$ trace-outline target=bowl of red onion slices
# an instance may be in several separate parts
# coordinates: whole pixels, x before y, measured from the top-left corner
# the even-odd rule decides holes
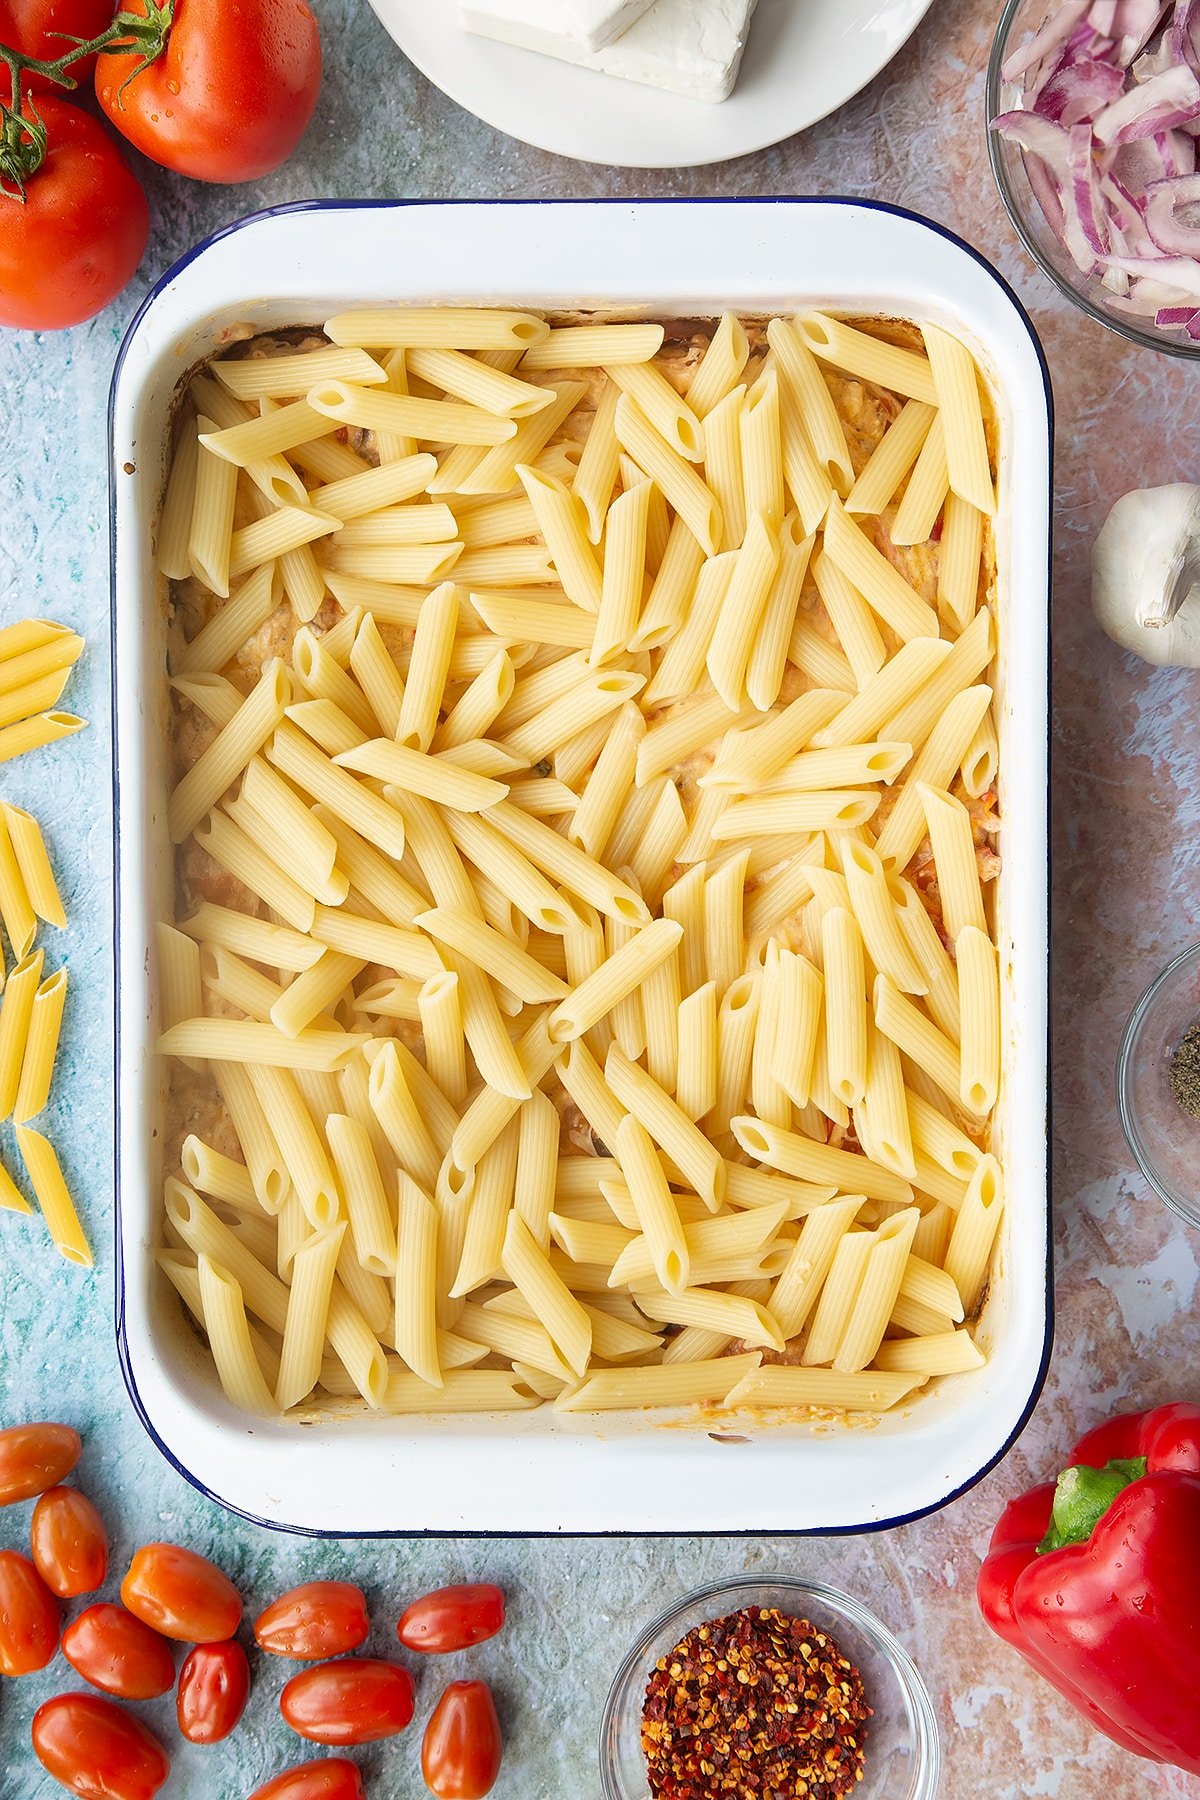
[[[1008,0],[993,46],[987,85],[990,158],[1002,198],[1022,243],[1054,283],[1089,315],[1135,342],[1177,355],[1200,357],[1200,0],[1049,0]]]

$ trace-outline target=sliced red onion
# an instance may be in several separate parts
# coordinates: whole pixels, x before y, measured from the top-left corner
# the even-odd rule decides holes
[[[1067,41],[1076,27],[1088,12],[1091,0],[1062,0],[1061,4],[1051,12],[1041,27],[1026,44],[1007,58],[1001,68],[1002,78],[1007,82],[1015,82],[1020,76],[1040,62],[1051,52]]]
[[[1030,186],[1052,232],[1082,272],[1104,286],[1106,306],[1200,341],[1200,0],[1060,0],[1030,40],[1003,63],[1003,78],[1018,90],[1020,104],[993,120],[993,128],[1021,149]]]
[[[1154,136],[1200,114],[1200,81],[1187,65],[1176,65],[1132,89],[1103,109],[1092,119],[1092,130],[1100,145],[1125,143]]]
[[[1125,87],[1125,73],[1112,65],[1093,58],[1087,58],[1059,69],[1042,85],[1033,109],[1041,116],[1068,126],[1090,121],[1098,111],[1121,96]]]
[[[1157,29],[1168,6],[1168,0],[1117,0],[1114,21],[1107,34],[1116,40],[1115,60],[1123,68],[1128,67]]]
[[[1162,183],[1153,190],[1146,201],[1145,220],[1147,232],[1159,250],[1170,256],[1200,257],[1200,225],[1180,217],[1180,209],[1195,206],[1200,200],[1200,176],[1193,175]]]

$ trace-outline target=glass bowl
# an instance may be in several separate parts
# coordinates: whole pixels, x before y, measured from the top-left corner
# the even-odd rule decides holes
[[[1174,1098],[1169,1081],[1169,1059],[1185,1030],[1200,1021],[1200,942],[1178,953],[1147,989],[1131,1012],[1119,1049],[1117,1063],[1117,1101],[1126,1139],[1147,1182],[1170,1209],[1191,1224],[1200,1225],[1200,1121],[1183,1110]]]
[[[1018,88],[1002,79],[1001,66],[1008,54],[1036,30],[1059,0],[1007,0],[995,35],[986,79],[986,111],[988,148],[992,170],[1009,218],[1025,249],[1059,291],[1093,319],[1135,344],[1184,358],[1200,359],[1200,345],[1177,331],[1159,330],[1150,319],[1135,318],[1110,305],[1113,298],[1097,276],[1085,276],[1051,230],[1031,185],[1021,148],[990,129],[990,121],[1002,112],[1021,108]]]
[[[603,1800],[650,1800],[640,1737],[641,1714],[646,1685],[655,1663],[696,1625],[747,1606],[772,1606],[789,1616],[806,1618],[834,1638],[841,1652],[861,1671],[867,1701],[875,1713],[868,1725],[864,1779],[852,1789],[855,1800],[934,1800],[939,1784],[940,1744],[936,1720],[927,1690],[912,1660],[886,1628],[853,1597],[822,1585],[780,1576],[772,1580],[740,1579],[692,1591],[646,1627],[619,1666],[605,1706],[600,1733],[600,1769]]]

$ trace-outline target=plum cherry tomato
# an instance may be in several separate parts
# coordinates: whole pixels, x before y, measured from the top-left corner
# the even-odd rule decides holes
[[[465,1649],[491,1638],[501,1630],[506,1619],[503,1590],[491,1584],[464,1584],[440,1589],[426,1595],[409,1606],[398,1623],[397,1632],[401,1644],[413,1651],[428,1654],[441,1654]]]
[[[25,203],[6,198],[0,208],[0,326],[30,329],[59,329],[87,320],[107,306],[132,278],[145,248],[150,224],[146,197],[111,136],[96,119],[50,95],[38,96],[35,105],[48,133],[44,161],[27,180]],[[36,1426],[25,1431],[57,1435],[26,1456],[19,1450],[0,1456],[0,1502],[26,1498],[61,1481],[80,1455],[78,1435],[65,1426]],[[5,1476],[15,1464],[18,1484],[10,1489]],[[24,116],[29,119],[33,100],[25,99]]]
[[[82,1447],[79,1435],[69,1426],[51,1423],[33,1423],[0,1430],[0,1506],[31,1498],[58,1484],[78,1462]],[[0,297],[0,315],[5,301]]]
[[[43,1669],[53,1658],[59,1643],[60,1618],[56,1601],[29,1560],[13,1551],[0,1552],[0,1674],[15,1677]]]
[[[172,1544],[150,1544],[136,1552],[121,1587],[121,1599],[128,1610],[165,1637],[196,1643],[220,1642],[232,1637],[242,1615],[242,1599],[236,1587],[215,1565],[193,1551]]]
[[[321,85],[321,47],[316,20],[305,0],[177,0],[166,48],[157,60],[138,74],[136,55],[103,55],[98,62],[94,83],[101,106],[116,129],[154,161],[196,179],[223,183],[253,180],[273,170],[292,153],[310,121]],[[127,11],[145,14],[146,0],[129,0]]]
[[[190,1742],[202,1744],[216,1743],[227,1737],[241,1719],[250,1691],[250,1670],[245,1651],[235,1639],[222,1643],[197,1645],[188,1655],[181,1669],[176,1699],[177,1718],[182,1735]]]
[[[365,1598],[358,1586],[336,1581],[317,1581],[291,1588],[258,1616],[253,1627],[257,1645],[267,1653],[303,1660],[319,1660],[358,1648],[368,1637],[369,1622]]]
[[[169,1643],[160,1635],[121,1606],[100,1602],[86,1609],[66,1627],[62,1639],[63,1655],[81,1677],[99,1690],[121,1699],[142,1700],[158,1697],[175,1685],[175,1664]]]
[[[490,1689],[482,1681],[459,1681],[448,1685],[429,1720],[423,1739],[421,1765],[426,1787],[440,1800],[481,1800],[490,1792],[498,1776],[502,1758],[502,1736]]]
[[[336,1746],[363,1744],[395,1735],[408,1725],[413,1715],[413,1683],[407,1669],[381,1660],[350,1658],[303,1670],[286,1684],[279,1699],[282,1717],[299,1735],[315,1742]]]
[[[170,1762],[158,1740],[137,1720],[113,1702],[94,1695],[64,1694],[44,1703],[35,1714],[32,1724],[33,1749],[46,1771],[82,1800],[152,1800],[169,1776]]]
[[[106,1579],[108,1560],[107,1534],[99,1513],[87,1496],[73,1488],[56,1486],[41,1495],[34,1509],[31,1526],[31,1546],[34,1563],[50,1590],[62,1599],[95,1592]]]
[[[58,60],[69,48],[68,37],[88,41],[102,34],[113,18],[115,0],[0,0],[0,42],[24,55],[44,61]],[[92,56],[72,62],[69,72],[76,81],[84,82],[90,77],[96,58]],[[24,77],[25,89],[37,92],[54,91],[54,85],[44,76],[27,73]],[[7,101],[10,91],[7,70],[0,69],[0,92]]]
[[[281,1773],[254,1791],[248,1800],[365,1800],[365,1790],[359,1769],[353,1762],[339,1757],[297,1765]]]

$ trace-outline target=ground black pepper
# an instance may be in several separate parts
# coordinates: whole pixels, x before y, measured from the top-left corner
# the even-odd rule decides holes
[[[727,1795],[736,1800],[842,1800],[864,1777],[864,1724],[870,1716],[860,1673],[829,1636],[804,1619],[789,1618],[774,1608],[748,1607],[696,1627],[657,1663],[646,1689],[641,1735],[651,1793],[658,1800],[704,1800]]]
[[[1194,1117],[1200,1118],[1200,1023],[1191,1026],[1183,1035],[1171,1056],[1168,1073],[1173,1096],[1180,1108]]]

